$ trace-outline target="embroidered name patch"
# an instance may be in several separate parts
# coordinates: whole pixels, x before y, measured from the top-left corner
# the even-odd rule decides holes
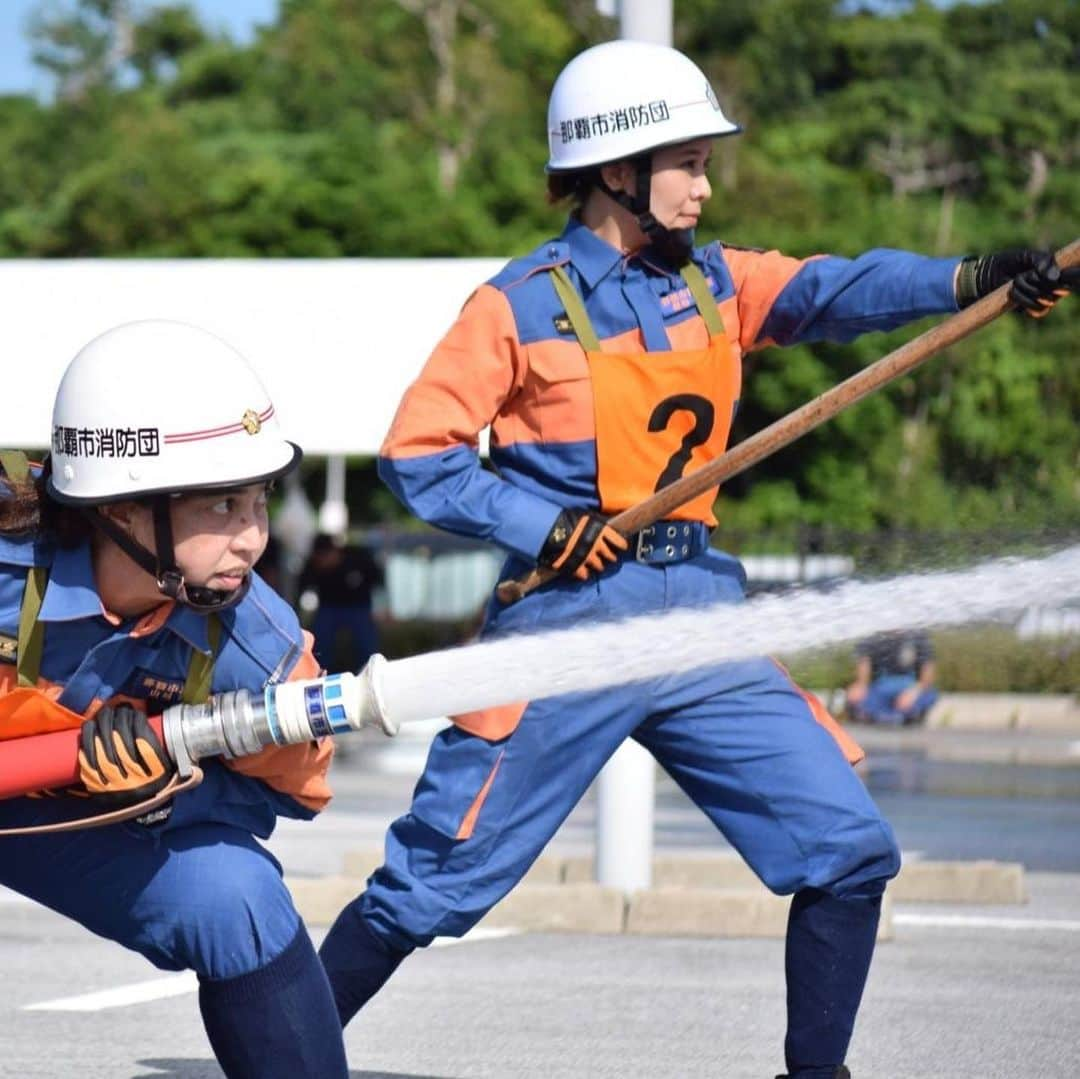
[[[184,682],[159,675],[142,668],[136,668],[120,692],[126,696],[170,704],[179,701],[183,694]]]

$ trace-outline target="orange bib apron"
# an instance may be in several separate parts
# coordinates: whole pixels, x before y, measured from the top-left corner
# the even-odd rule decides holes
[[[597,484],[601,512],[610,516],[634,506],[688,472],[695,471],[724,452],[741,386],[741,364],[735,359],[712,293],[699,268],[690,262],[681,272],[709,332],[709,343],[704,349],[604,353],[582,300],[562,266],[550,270],[553,285],[577,337],[587,355],[593,392],[597,455]],[[715,487],[673,511],[670,518],[717,524],[711,510],[718,491]]]

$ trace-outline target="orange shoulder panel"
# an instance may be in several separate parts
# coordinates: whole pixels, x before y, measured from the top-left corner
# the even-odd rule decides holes
[[[732,276],[738,302],[739,322],[739,342],[744,352],[766,344],[758,341],[762,327],[776,299],[795,275],[805,264],[806,260],[784,255],[777,251],[760,252],[735,248],[723,248],[723,255]]]
[[[430,455],[460,444],[477,446],[479,432],[492,422],[505,401],[522,387],[524,366],[514,318],[505,295],[493,286],[483,285],[469,298],[456,322],[436,347],[422,371],[404,395],[381,450],[382,456],[404,458]]]

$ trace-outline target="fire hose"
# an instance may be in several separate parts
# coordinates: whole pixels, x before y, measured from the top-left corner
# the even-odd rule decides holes
[[[219,693],[204,703],[174,705],[150,720],[184,780],[193,775],[198,761],[215,755],[231,758],[253,754],[268,746],[296,744],[377,725],[388,735],[396,734],[400,725],[386,713],[380,683],[388,661],[377,653],[358,674],[346,673],[268,686],[261,693],[242,690]],[[68,787],[78,782],[79,727],[0,742],[0,799],[15,797],[35,791]]]

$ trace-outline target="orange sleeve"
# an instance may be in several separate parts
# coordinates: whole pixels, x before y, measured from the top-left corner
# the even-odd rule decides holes
[[[505,401],[520,388],[525,372],[513,314],[506,296],[492,285],[482,285],[469,298],[456,322],[436,347],[421,372],[404,395],[380,452],[383,457],[404,458],[435,454],[457,445],[477,446],[479,432],[493,420]]]
[[[323,738],[310,742],[288,746],[269,746],[258,753],[224,762],[232,771],[259,779],[278,792],[288,795],[307,808],[317,812],[325,808],[333,796],[326,776],[335,750],[333,738]],[[313,654],[313,636],[304,630],[304,652],[290,674],[288,681],[316,678],[323,672]]]
[[[769,341],[759,340],[762,327],[778,296],[808,260],[787,256],[777,251],[762,251],[723,247],[723,256],[732,277],[737,299],[740,328],[739,332],[740,344],[744,352],[767,345]]]

